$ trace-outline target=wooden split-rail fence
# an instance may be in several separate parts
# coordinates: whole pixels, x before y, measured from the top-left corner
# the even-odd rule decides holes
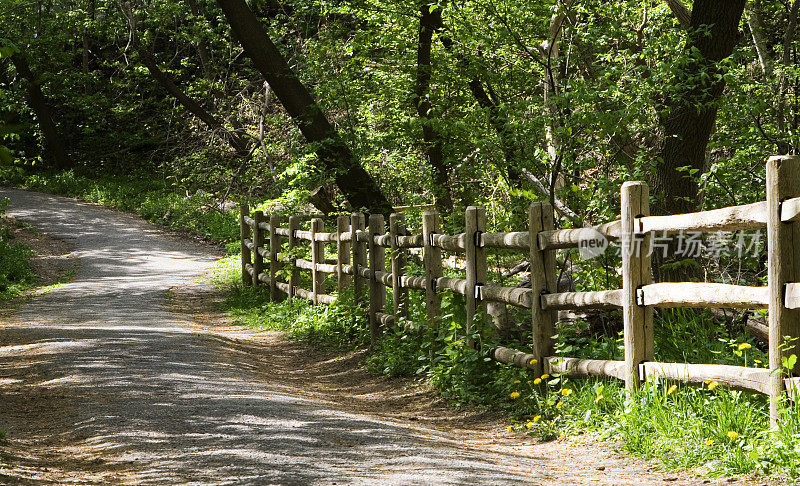
[[[428,319],[432,324],[440,312],[440,291],[452,291],[466,297],[466,333],[484,303],[490,301],[531,309],[532,354],[501,347],[492,350],[494,360],[530,369],[536,373],[560,373],[572,376],[613,377],[624,381],[627,389],[634,390],[642,380],[667,379],[696,384],[710,380],[735,388],[769,395],[771,421],[778,421],[780,399],[786,390],[800,389],[800,378],[790,378],[782,368],[782,357],[795,352],[796,346],[788,348],[783,342],[800,336],[800,156],[771,157],[766,166],[766,201],[688,214],[650,216],[648,184],[636,181],[621,185],[621,214],[618,220],[590,228],[554,230],[553,211],[548,203],[535,202],[530,205],[527,231],[497,233],[485,232],[486,213],[483,207],[466,208],[464,234],[441,234],[436,211],[424,211],[421,234],[410,234],[403,225],[403,213],[391,214],[387,233],[383,215],[338,216],[336,232],[325,232],[321,218],[313,218],[304,230],[300,216],[283,217],[255,212],[251,218],[244,206],[241,215],[242,271],[244,284],[268,285],[273,301],[287,296],[305,298],[317,304],[330,304],[337,299],[325,289],[325,274],[336,274],[338,292],[352,285],[357,300],[368,287],[370,331],[373,343],[380,338],[383,329],[408,316],[408,289],[424,291]],[[654,362],[653,309],[679,307],[768,309],[769,345],[769,368],[708,364]],[[649,251],[632,251],[648,247],[653,233],[709,232],[743,230],[767,230],[768,284],[765,288],[715,283],[679,282],[653,283]],[[624,331],[624,360],[599,360],[554,356],[553,337],[557,309],[621,308]],[[575,247],[599,234],[621,244],[622,289],[590,292],[557,292],[555,250]],[[527,252],[530,262],[530,288],[504,287],[487,282],[487,251],[491,249],[513,249]],[[303,241],[311,244],[311,260],[291,259],[289,278],[278,278],[284,263],[278,258],[282,243],[288,239],[289,256]],[[461,255],[466,278],[443,277],[442,251]],[[422,249],[425,276],[405,276],[406,261],[409,249]],[[300,288],[299,271],[311,271],[311,289]],[[324,249],[325,244],[336,244],[337,258],[326,261]],[[392,289],[392,313],[386,313],[386,286]],[[385,248],[391,249],[388,269]]]

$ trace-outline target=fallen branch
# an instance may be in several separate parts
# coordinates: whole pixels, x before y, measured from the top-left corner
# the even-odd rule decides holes
[[[512,268],[502,273],[502,277],[509,277],[528,270],[530,266],[530,261],[525,261],[516,265]]]

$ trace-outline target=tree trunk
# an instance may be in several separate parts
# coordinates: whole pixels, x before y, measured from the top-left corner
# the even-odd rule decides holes
[[[307,141],[316,144],[319,162],[326,173],[333,176],[337,185],[352,206],[357,209],[366,208],[372,212],[386,214],[391,213],[392,207],[373,179],[359,163],[350,149],[341,138],[314,100],[311,94],[292,71],[244,0],[216,0],[247,55],[262,74],[289,115],[295,122]]]
[[[550,189],[537,177],[525,169],[518,167],[519,158],[517,145],[507,116],[500,108],[500,103],[496,94],[488,84],[488,91],[476,75],[468,83],[471,93],[481,108],[486,108],[489,122],[498,137],[504,156],[504,167],[496,166],[507,179],[510,185],[522,183],[525,179],[530,181],[538,192],[549,199],[560,215],[571,218],[580,226],[586,226],[585,221],[552,193]],[[469,71],[469,60],[454,52],[454,42],[450,37],[440,34],[439,38],[446,50],[455,56],[457,61],[464,71]],[[436,28],[441,31],[444,27],[443,23]]]
[[[491,89],[492,97],[486,90],[480,79],[476,75],[468,83],[471,92],[480,107],[488,110],[488,121],[498,136],[504,156],[505,165],[498,168],[510,182],[518,182],[522,180],[522,175],[517,166],[517,152],[516,145],[513,140],[513,134],[509,128],[508,118],[501,110],[496,96]],[[454,42],[450,37],[440,34],[439,38],[442,44],[449,53],[453,54],[464,71],[469,71],[470,64],[468,60],[454,51]],[[436,28],[440,30],[444,28],[443,20],[441,25]]]
[[[45,141],[46,146],[53,159],[53,168],[63,170],[74,166],[73,162],[67,153],[66,148],[58,132],[51,116],[47,101],[43,94],[36,78],[32,72],[26,59],[22,53],[17,52],[11,56],[11,60],[19,76],[27,80],[27,92],[29,104],[36,116]]]
[[[723,2],[712,0],[697,0],[692,7],[691,23],[685,48],[688,60],[673,82],[674,94],[667,97],[661,119],[665,137],[660,153],[662,160],[657,164],[653,182],[654,192],[659,199],[655,206],[658,214],[671,214],[694,211],[698,206],[698,191],[697,177],[705,170],[705,156],[706,148],[714,127],[717,113],[717,103],[721,97],[725,84],[718,62],[729,56],[739,38],[738,28],[746,0],[734,0]],[[697,49],[697,55],[689,54],[693,49]],[[708,35],[703,31],[708,27]]]
[[[778,135],[774,138],[766,136],[767,140],[776,144],[778,153],[782,154],[797,153],[796,143],[792,140],[791,131],[787,131],[787,123],[794,121],[796,117],[791,113],[787,115],[788,89],[788,80],[786,68],[791,62],[792,45],[797,28],[797,23],[800,6],[800,0],[796,0],[790,5],[786,21],[786,29],[783,35],[780,63],[782,67],[777,82],[777,92],[772,106],[774,110]],[[759,1],[755,1],[748,4],[746,10],[746,17],[765,83],[770,83],[774,81],[774,67],[776,60],[770,50],[764,35],[764,29],[761,19],[761,5]]]
[[[89,35],[87,26],[90,21],[94,20],[94,11],[95,9],[94,0],[89,0],[88,5],[88,18],[84,22],[84,26],[82,30],[82,57],[81,61],[83,73],[88,75],[89,71]]]
[[[550,193],[554,195],[556,189],[562,188],[564,184],[563,177],[560,173],[560,169],[564,150],[558,132],[562,124],[562,114],[553,97],[558,94],[560,82],[559,59],[561,37],[566,16],[565,11],[560,11],[551,17],[549,38],[540,45],[540,51],[545,68],[545,76],[543,92],[543,102],[549,113],[549,122],[545,126],[545,136],[548,154],[552,163],[551,186]]]
[[[437,209],[442,213],[452,212],[454,208],[450,180],[449,168],[444,160],[441,134],[437,132],[433,125],[434,120],[431,113],[432,105],[430,101],[430,82],[432,74],[432,38],[435,31],[441,28],[442,24],[441,10],[437,8],[431,12],[431,5],[423,2],[420,8],[420,18],[417,51],[417,67],[415,85],[414,102],[418,116],[422,119],[423,140],[425,156],[433,172],[433,191],[436,201]]]
[[[691,15],[687,8],[682,0],[665,0],[665,2],[678,20],[681,26],[685,28],[691,28]]]
[[[747,13],[746,17],[757,56],[765,79],[769,80],[773,77],[772,61],[763,32],[763,25],[761,21],[760,1],[755,1],[747,4]]]
[[[786,113],[788,80],[786,69],[782,69],[778,81],[778,99],[776,109],[777,126],[781,137],[791,141],[791,135],[785,136],[790,118]],[[798,8],[800,7],[800,0],[795,0],[792,4],[789,13],[787,25],[783,40],[783,51],[781,60],[784,68],[790,67],[792,49],[791,48],[797,27]],[[797,147],[793,147],[790,142],[778,143],[778,148],[781,153],[786,153],[793,148],[796,154]]]
[[[247,156],[249,153],[247,142],[236,133],[225,128],[222,120],[219,119],[207,111],[195,100],[183,92],[158,66],[156,61],[150,53],[146,49],[141,46],[137,46],[137,52],[140,59],[155,80],[187,110],[202,121],[212,130],[218,130],[224,132],[228,142],[239,156]]]

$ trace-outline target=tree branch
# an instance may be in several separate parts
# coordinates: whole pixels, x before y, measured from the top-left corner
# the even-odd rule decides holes
[[[691,26],[691,14],[685,4],[680,0],[664,0],[667,5],[678,20],[681,26],[686,29]]]
[[[129,44],[137,53],[142,63],[148,70],[153,78],[188,111],[200,119],[213,131],[219,131],[225,134],[228,142],[238,155],[248,157],[250,154],[247,141],[243,139],[236,133],[225,128],[223,121],[209,112],[196,100],[189,96],[178,87],[167,74],[160,69],[156,60],[152,54],[138,39],[138,19],[131,6],[130,1],[125,0],[118,3],[129,24]]]
[[[556,211],[563,216],[573,219],[583,227],[589,226],[587,222],[571,209],[562,201],[553,195],[541,180],[528,170],[524,168],[521,171],[522,175],[532,182],[542,195],[550,197],[551,200]]]

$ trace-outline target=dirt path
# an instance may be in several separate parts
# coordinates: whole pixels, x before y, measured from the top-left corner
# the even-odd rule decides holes
[[[71,245],[80,264],[75,280],[31,300],[0,321],[0,426],[8,435],[0,451],[0,484],[609,484],[697,484],[689,474],[661,474],[650,465],[610,451],[607,444],[573,444],[564,440],[541,444],[521,435],[505,433],[503,421],[493,415],[448,409],[433,395],[408,382],[370,376],[359,365],[359,353],[339,358],[286,342],[279,334],[234,328],[211,310],[218,293],[200,281],[219,254],[212,248],[165,233],[135,217],[60,197],[0,188],[0,196],[12,199],[8,213]]]

